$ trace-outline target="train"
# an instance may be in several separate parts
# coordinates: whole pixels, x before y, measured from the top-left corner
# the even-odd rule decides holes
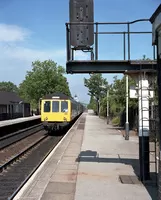
[[[65,127],[69,125],[76,119],[85,111],[85,107],[81,103],[66,95],[62,93],[52,93],[54,94],[49,94],[41,98],[40,106],[41,120],[42,123],[45,130],[46,130],[50,133],[52,133],[55,131],[61,130]]]

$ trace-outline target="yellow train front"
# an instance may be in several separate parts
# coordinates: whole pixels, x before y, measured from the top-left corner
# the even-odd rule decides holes
[[[61,93],[54,93],[56,94],[52,94],[48,95],[41,99],[41,120],[43,124],[45,130],[46,130],[50,132],[57,130],[63,129],[64,127],[68,125],[80,115],[84,110],[84,106],[70,97],[67,96]]]

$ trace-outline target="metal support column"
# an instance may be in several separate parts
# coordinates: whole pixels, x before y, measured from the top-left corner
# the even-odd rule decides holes
[[[125,140],[129,140],[129,126],[128,113],[128,97],[129,99],[128,90],[128,75],[126,75],[126,117],[125,130],[125,134],[126,132],[125,136]]]
[[[139,89],[138,93],[139,95],[138,99],[139,103],[139,152],[140,170],[140,177],[141,181],[149,180],[150,179],[150,175],[149,156],[149,88],[148,76],[141,74],[139,77]]]
[[[107,124],[109,124],[109,88],[107,88]]]
[[[150,21],[152,24],[152,45],[154,45],[154,49],[156,44],[157,48],[157,74],[158,92],[158,96],[159,114],[159,142],[160,146],[159,157],[159,164],[158,187],[158,200],[161,200],[161,3],[159,6],[153,14],[150,19]]]
[[[101,98],[99,96],[98,109],[98,115],[100,118],[100,114],[101,102]]]
[[[129,104],[128,100],[129,96],[128,91],[128,75],[126,75],[126,116],[125,131],[125,140],[129,140],[129,127],[128,112],[128,102]],[[130,25],[128,22],[127,26],[128,36],[128,60],[130,60]],[[126,48],[126,45],[124,45],[124,48]],[[125,59],[125,54],[124,57]]]
[[[161,200],[161,29],[158,33],[157,44],[157,70],[158,74],[157,79],[158,77],[157,81],[158,79],[158,95],[159,111],[159,129],[160,145],[160,154],[159,158],[160,156],[159,163],[159,170],[158,185],[159,189],[158,187],[158,194],[159,198],[157,199]]]

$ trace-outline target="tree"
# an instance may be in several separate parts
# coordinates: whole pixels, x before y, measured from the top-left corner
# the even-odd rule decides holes
[[[142,61],[143,60],[152,60],[148,58],[147,59],[146,55],[143,55]]]
[[[2,81],[4,82],[0,82],[0,91],[14,92],[18,93],[16,92],[18,92],[18,87],[13,83],[9,81],[7,82]]]
[[[106,79],[102,77],[102,74],[94,74],[92,75],[91,75],[89,79],[84,78],[84,83],[85,87],[89,88],[88,89],[89,95],[95,97],[97,99],[99,99],[103,91],[104,93],[106,90],[106,88],[102,88],[101,86],[107,86],[108,83]]]
[[[99,110],[99,101],[103,95],[107,91],[107,87],[108,83],[106,79],[102,77],[102,74],[92,74],[89,79],[84,78],[84,83],[85,87],[89,88],[88,89],[88,93],[92,98],[92,100],[96,99],[97,109],[97,113]],[[104,88],[101,86],[105,86],[105,88]]]
[[[125,109],[126,103],[126,79],[125,75],[122,79],[117,79],[117,76],[115,76],[114,79],[113,84],[111,84],[110,89],[109,99],[110,103],[110,111],[114,114],[112,115],[116,115],[120,113]],[[136,108],[137,106],[137,99],[133,99],[129,98],[129,108]],[[135,80],[133,80],[130,76],[128,80],[129,87],[133,85],[136,85]]]
[[[87,107],[89,109],[91,109],[95,111],[96,113],[97,109],[97,106],[95,98],[92,96],[90,97],[90,101]]]
[[[40,98],[41,98],[47,94],[53,93],[56,92],[61,92],[69,96],[71,96],[71,95],[66,77],[62,76],[65,72],[64,68],[62,66],[56,65],[58,64],[51,60],[46,60],[42,62],[36,61],[32,63],[32,69],[31,71],[27,71],[27,74],[24,81],[20,84],[19,89],[19,93],[26,101],[30,102],[33,108],[36,108],[38,104]]]

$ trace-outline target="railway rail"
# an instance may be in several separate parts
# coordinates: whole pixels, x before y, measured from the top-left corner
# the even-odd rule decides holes
[[[15,195],[25,183],[38,167],[53,149],[63,136],[55,137],[44,135],[44,137],[43,137],[27,148],[23,151],[18,154],[8,161],[2,166],[3,170],[0,174],[0,200],[4,199],[2,200],[12,199]]]
[[[47,132],[43,131],[39,131],[35,133],[34,133],[31,135],[27,137],[26,137],[19,141],[15,143],[4,148],[0,150],[0,172],[2,172],[4,168],[5,169],[11,164],[16,161],[19,157],[29,150],[42,140],[47,137],[45,133]]]
[[[31,126],[31,127],[20,130],[10,134],[5,135],[7,136],[0,137],[0,150],[1,150],[17,142],[18,142],[23,139],[37,132],[38,131],[42,130],[43,128],[42,124],[38,124],[38,125]]]
[[[28,137],[23,139],[23,145],[27,147],[26,148],[19,150],[14,156],[10,157],[10,154],[8,157],[9,159],[3,163],[0,167],[1,170],[0,175],[0,200],[9,200],[13,199],[18,192],[27,181],[37,169],[45,159],[58,143],[64,136],[64,135],[67,131],[67,129],[64,129],[64,130],[60,136],[51,136],[47,134],[46,135],[46,131],[39,131],[35,134]],[[20,149],[20,145],[22,145],[21,140],[12,146],[16,146],[16,149]],[[30,144],[29,146],[29,144],[32,139],[33,136],[35,136],[35,141]],[[10,148],[12,145],[5,148],[1,150],[5,153],[6,149]],[[68,129],[69,129],[72,125],[70,125]],[[29,137],[30,137],[30,141],[29,141]],[[28,144],[27,143],[28,140]]]

